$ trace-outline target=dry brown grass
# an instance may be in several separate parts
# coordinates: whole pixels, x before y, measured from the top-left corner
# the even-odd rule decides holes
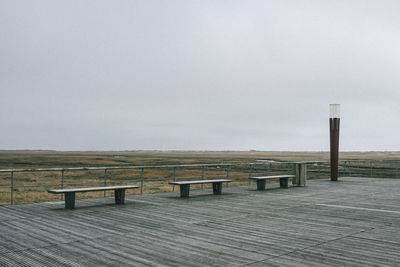
[[[328,160],[330,155],[326,152],[289,152],[237,151],[208,151],[204,152],[194,151],[118,151],[96,152],[69,152],[47,151],[0,151],[0,169],[53,168],[63,168],[97,166],[97,167],[114,166],[148,166],[177,164],[248,163],[253,162],[257,159],[269,159],[281,161]],[[60,196],[48,194],[46,190],[50,188],[58,188],[61,181],[61,172],[24,172],[14,174],[15,187],[14,192],[14,203],[40,202],[60,199]],[[173,179],[173,169],[145,169],[144,193],[164,192],[173,190],[171,186],[167,183]],[[64,183],[69,187],[98,186],[104,184],[104,171],[97,170],[95,171],[65,171]],[[340,155],[340,159],[400,160],[400,152],[345,152]],[[141,170],[119,170],[107,170],[107,184],[139,184],[139,181],[126,181],[130,179],[140,179]],[[10,173],[0,173],[0,196],[0,204],[10,204],[10,188],[4,188],[10,186]],[[188,177],[197,176],[201,179],[202,173],[201,169],[183,169],[177,168],[176,177]],[[248,171],[241,170],[233,171],[229,174],[237,180],[232,185],[247,184]],[[225,176],[226,171],[222,169],[207,169],[205,173],[207,179],[216,175]],[[103,192],[80,194],[76,197],[103,197]],[[150,181],[155,178],[165,178],[169,181]],[[130,190],[127,194],[138,194],[140,190]],[[33,187],[41,184],[41,187]],[[113,195],[109,191],[107,195]],[[82,185],[77,183],[87,183]]]

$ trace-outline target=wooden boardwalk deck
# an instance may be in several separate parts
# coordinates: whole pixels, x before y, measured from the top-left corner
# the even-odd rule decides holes
[[[349,265],[360,266],[400,266],[400,179],[341,178],[339,182],[320,180],[309,181],[306,188],[280,189],[277,183],[265,191],[256,191],[256,185],[224,188],[222,196],[210,195],[213,191],[191,191],[190,199],[179,199],[179,192],[163,193],[147,195],[127,196],[126,205],[115,205],[112,198],[77,200],[76,210],[65,210],[63,201],[0,207],[0,266],[122,266],[126,265],[187,266],[337,266]]]

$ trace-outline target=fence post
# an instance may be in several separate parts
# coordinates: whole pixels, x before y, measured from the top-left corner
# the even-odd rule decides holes
[[[142,168],[141,171],[140,182],[141,180],[141,194],[143,194],[143,189],[144,175],[144,168]]]
[[[175,183],[176,179],[176,167],[174,167],[173,170],[173,180]],[[175,185],[173,185],[173,192],[175,188]]]
[[[61,172],[61,189],[65,188],[64,187],[64,169],[62,169]],[[61,200],[63,200],[64,194],[60,194],[61,196]]]
[[[370,161],[370,177],[372,177],[372,161]]]
[[[350,161],[348,170],[350,178],[352,174],[351,173],[351,165],[352,167],[351,163]]]
[[[206,179],[205,178],[205,172],[204,174],[205,170],[203,165],[202,167],[202,180]],[[204,184],[201,184],[201,189],[204,190]]]
[[[107,186],[107,169],[104,169],[104,186]],[[106,190],[104,190],[104,197],[106,197]]]
[[[226,175],[226,179],[229,179],[230,174],[230,170],[229,165],[226,170],[227,174]],[[229,183],[227,181],[226,186],[229,187]]]
[[[11,192],[10,192],[11,194],[10,199],[11,197],[10,202],[12,206],[14,203],[13,197],[14,185],[14,173],[15,172],[11,171],[10,182],[10,188]]]
[[[250,162],[249,167],[250,165],[249,172],[249,178],[253,177],[252,176],[252,166],[253,166]],[[251,183],[251,179],[249,179],[248,182],[249,186]]]

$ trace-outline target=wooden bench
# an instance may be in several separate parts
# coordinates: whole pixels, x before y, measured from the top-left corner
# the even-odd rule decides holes
[[[257,184],[257,190],[265,190],[266,182],[267,179],[279,179],[280,181],[280,187],[283,188],[288,188],[288,182],[289,178],[294,178],[297,176],[293,175],[277,175],[275,176],[265,176],[251,177],[248,179],[255,180],[256,180]]]
[[[213,194],[216,195],[220,195],[222,192],[222,183],[227,182],[232,182],[232,180],[224,179],[219,179],[217,180],[203,180],[189,181],[185,181],[169,182],[169,184],[174,185],[179,185],[180,187],[180,196],[181,198],[185,198],[189,197],[190,185],[193,184],[203,184],[212,183],[213,185]]]
[[[75,206],[75,193],[78,192],[86,192],[99,191],[114,190],[115,198],[115,203],[118,204],[124,204],[125,200],[125,190],[128,189],[134,189],[138,188],[138,186],[132,185],[124,185],[122,186],[111,186],[99,187],[83,188],[61,189],[56,189],[48,190],[48,193],[57,194],[64,194],[65,202],[65,208],[69,209],[73,209]]]

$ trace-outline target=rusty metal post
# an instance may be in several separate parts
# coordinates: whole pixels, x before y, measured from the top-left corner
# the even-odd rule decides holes
[[[330,107],[330,117],[329,121],[330,127],[330,150],[331,172],[331,181],[337,181],[338,179],[338,171],[339,149],[339,139],[340,117],[340,105],[338,104],[331,104]]]

